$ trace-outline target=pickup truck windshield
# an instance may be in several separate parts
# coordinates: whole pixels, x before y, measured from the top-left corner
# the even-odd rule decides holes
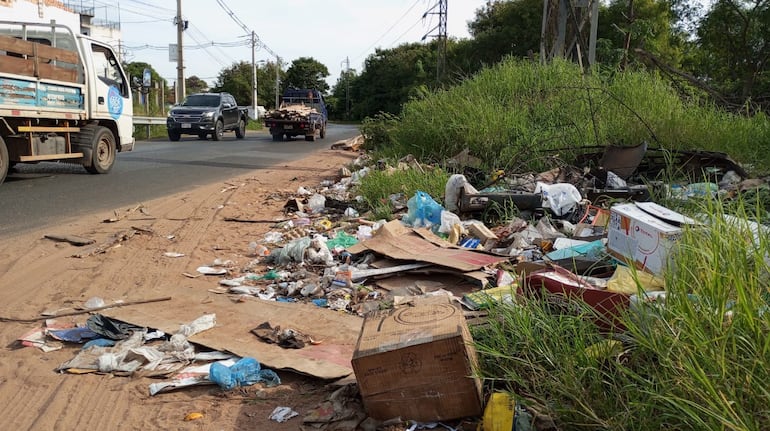
[[[218,107],[220,104],[220,95],[192,95],[185,99],[181,106],[209,107]]]

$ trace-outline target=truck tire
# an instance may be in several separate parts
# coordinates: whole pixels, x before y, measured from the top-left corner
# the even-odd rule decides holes
[[[7,149],[4,140],[0,136],[0,184],[2,184],[7,175],[10,165],[9,157]]]
[[[235,131],[236,138],[238,139],[242,139],[245,137],[246,129],[246,123],[243,119],[239,119],[238,125]]]
[[[176,142],[180,140],[181,134],[180,132],[171,130],[168,130],[168,136],[170,141]]]
[[[324,139],[326,134],[326,126],[325,124],[321,127],[320,132],[319,136],[321,138],[319,139]]]
[[[215,124],[214,131],[212,134],[212,140],[216,141],[220,141],[222,139],[224,132],[224,124],[222,120],[220,118]]]
[[[305,137],[305,141],[307,141],[311,142],[315,141],[315,134],[311,134],[313,135],[306,135]]]
[[[275,141],[282,141],[283,139],[283,134],[281,133],[277,134],[273,134],[272,136],[272,140]]]
[[[83,165],[88,172],[94,174],[105,174],[109,172],[113,166],[115,161],[117,148],[115,138],[113,134],[107,127],[90,124],[81,128],[80,132],[75,137],[73,147],[84,154],[82,161]]]

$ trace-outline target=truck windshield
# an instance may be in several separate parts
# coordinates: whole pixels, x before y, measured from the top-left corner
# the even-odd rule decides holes
[[[181,106],[209,107],[218,107],[220,104],[220,95],[192,95],[187,97]]]

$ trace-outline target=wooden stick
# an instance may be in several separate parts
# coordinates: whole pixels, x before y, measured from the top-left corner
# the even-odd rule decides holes
[[[14,322],[29,323],[49,319],[75,315],[83,314],[106,309],[149,303],[165,301],[171,300],[171,297],[161,297],[163,298],[158,298],[142,300],[138,300],[119,303],[81,310],[71,311],[33,318],[20,318],[0,317],[0,322]]]

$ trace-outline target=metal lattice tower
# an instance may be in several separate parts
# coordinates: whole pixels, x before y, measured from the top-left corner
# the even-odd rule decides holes
[[[565,58],[577,62],[583,66],[592,66],[595,62],[595,58],[598,18],[598,12],[599,0],[544,0],[540,50],[540,57],[542,62],[549,62],[555,58]]]
[[[429,15],[438,15],[438,24],[427,32],[422,39],[423,41],[428,37],[437,37],[437,61],[436,78],[438,83],[440,84],[444,76],[446,68],[447,34],[447,7],[448,0],[438,0],[435,4],[428,9],[423,15],[423,20]]]

